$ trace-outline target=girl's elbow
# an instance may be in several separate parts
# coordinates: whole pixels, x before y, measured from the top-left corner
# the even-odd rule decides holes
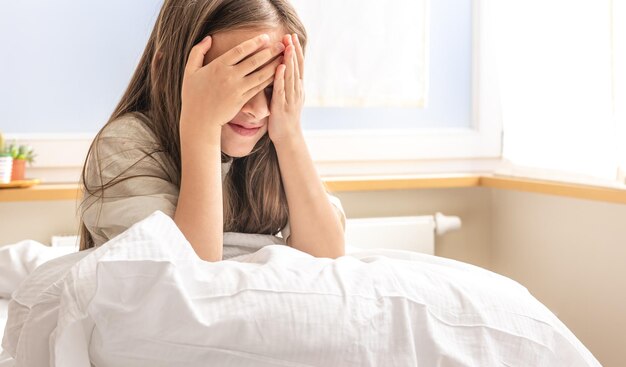
[[[222,260],[222,256],[199,256],[201,260],[208,262],[218,262]]]
[[[223,243],[220,242],[217,248],[211,249],[204,248],[192,245],[192,247],[196,253],[196,254],[201,260],[209,262],[217,262],[223,260]]]
[[[345,237],[343,231],[342,231],[340,235],[339,235],[329,243],[333,243],[329,252],[329,258],[336,259],[345,255]]]

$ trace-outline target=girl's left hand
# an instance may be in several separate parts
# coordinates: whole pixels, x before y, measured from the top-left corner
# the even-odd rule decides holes
[[[303,51],[296,34],[291,35],[284,35],[283,42],[286,48],[283,56],[283,62],[277,67],[275,75],[268,126],[268,133],[270,138],[275,144],[291,139],[301,133],[300,117],[304,101],[304,88],[303,83],[304,61]]]

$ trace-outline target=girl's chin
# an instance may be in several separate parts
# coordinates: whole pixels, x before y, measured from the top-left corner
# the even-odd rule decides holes
[[[251,153],[258,141],[268,132],[264,131],[260,138],[242,139],[237,136],[222,135],[222,139],[221,144],[222,152],[227,155],[234,158],[239,158],[247,156]]]
[[[234,158],[239,158],[247,156],[252,152],[253,147],[249,147],[251,149],[243,148],[243,150],[241,146],[234,148],[226,147],[222,146],[222,152],[227,155]]]

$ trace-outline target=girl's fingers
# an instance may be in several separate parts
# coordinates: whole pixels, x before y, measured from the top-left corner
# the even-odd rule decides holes
[[[296,47],[296,52],[298,59],[299,73],[300,79],[303,79],[304,75],[304,57],[303,50],[298,37],[294,32],[293,39],[294,37],[294,43]]]
[[[249,74],[253,72],[258,68],[282,53],[286,47],[281,43],[276,43],[270,47],[262,50],[250,57],[246,59],[234,67],[244,76]]]
[[[244,93],[242,97],[247,101],[249,100],[257,94],[262,91],[274,81],[274,75],[272,75],[267,79],[262,82],[262,83],[255,86],[249,90],[245,93]]]
[[[222,60],[226,65],[235,65],[245,58],[249,55],[258,50],[267,44],[269,40],[269,36],[266,34],[262,34],[253,38],[243,42],[225,53],[217,58]]]
[[[273,92],[272,101],[283,101],[285,93],[284,87],[285,89],[285,73],[286,67],[284,64],[280,64],[277,69],[274,80],[274,88]]]
[[[290,43],[290,38],[291,38],[289,34],[285,34],[287,35],[284,35],[282,41],[286,49],[289,45]]]
[[[246,91],[254,88],[258,85],[262,84],[269,78],[273,78],[277,67],[281,62],[281,57],[278,57],[269,64],[265,66],[260,70],[249,75],[243,78],[243,90]]]
[[[285,58],[286,71],[285,78],[285,90],[288,103],[292,100],[294,92],[294,64],[293,60],[294,54],[294,49],[293,45],[289,45],[287,49],[287,54]]]
[[[298,84],[297,84],[300,80],[301,79],[300,72],[299,57],[297,52],[297,48],[295,48],[294,51],[292,59],[293,60],[294,80],[294,90],[297,90]],[[295,35],[292,39],[295,47]]]
[[[212,36],[207,36],[200,42],[193,47],[190,52],[188,60],[186,66],[186,71],[193,72],[203,67],[204,57],[211,47],[212,43]]]

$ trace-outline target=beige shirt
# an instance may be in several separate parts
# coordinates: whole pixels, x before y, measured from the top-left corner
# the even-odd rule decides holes
[[[120,179],[128,178],[104,190],[101,199],[98,194],[92,195],[85,191],[80,208],[80,212],[85,225],[91,234],[97,247],[124,231],[134,224],[158,210],[173,218],[178,199],[179,190],[175,167],[161,151],[145,157],[146,154],[158,148],[157,139],[147,126],[135,116],[127,114],[108,125],[101,133],[99,143],[95,145],[87,162],[85,183],[89,189],[96,190],[104,183]],[[256,251],[260,247],[271,244],[285,244],[290,234],[289,222],[278,236],[228,232],[224,233],[224,259]],[[345,218],[345,214],[338,198],[328,194],[329,200]],[[231,166],[231,162],[222,163],[222,181]]]

